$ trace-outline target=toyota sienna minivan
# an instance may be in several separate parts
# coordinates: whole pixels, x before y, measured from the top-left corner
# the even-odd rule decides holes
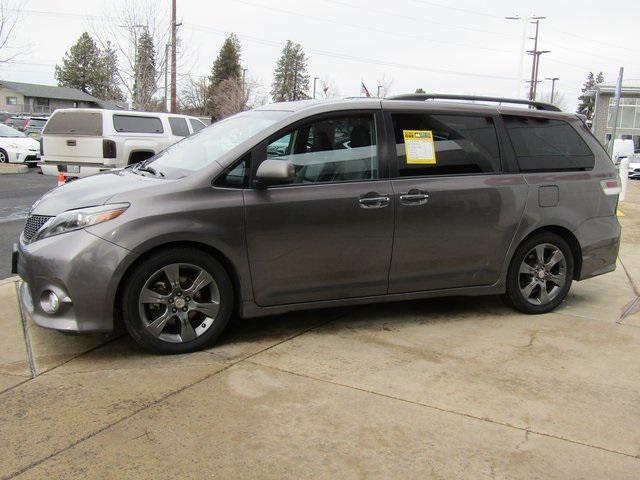
[[[12,260],[23,282],[19,294],[23,311],[39,326],[70,332],[110,332],[120,320],[139,345],[159,353],[190,352],[213,344],[234,314],[247,318],[305,309],[459,295],[501,295],[518,311],[536,315],[551,311],[564,300],[572,283],[615,270],[621,228],[615,216],[620,184],[611,159],[580,118],[543,103],[450,95],[406,95],[385,99],[354,99],[271,104],[227,118],[135,165],[75,181],[48,192],[32,208]]]

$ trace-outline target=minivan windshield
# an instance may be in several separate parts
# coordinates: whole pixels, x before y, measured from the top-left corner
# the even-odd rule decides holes
[[[26,135],[19,131],[15,129],[5,125],[0,124],[0,138],[18,138],[25,137]]]
[[[158,176],[175,179],[187,176],[208,166],[225,154],[243,142],[285,117],[291,112],[283,111],[267,111],[256,110],[240,113],[218,122],[183,140],[168,148],[150,160],[143,164],[152,168],[148,169],[156,172]]]

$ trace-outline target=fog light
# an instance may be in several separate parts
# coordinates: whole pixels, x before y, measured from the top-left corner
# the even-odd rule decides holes
[[[55,314],[59,310],[60,302],[58,296],[54,292],[50,290],[43,291],[40,301],[40,305],[43,311],[49,314]]]

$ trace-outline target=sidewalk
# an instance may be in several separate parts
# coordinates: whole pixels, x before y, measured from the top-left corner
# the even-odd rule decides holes
[[[494,298],[454,298],[301,313],[235,323],[219,345],[206,352],[164,358],[143,353],[127,338],[66,336],[23,323],[16,307],[14,282],[0,283],[0,320],[4,333],[0,353],[0,478],[443,478],[637,479],[640,468],[640,305],[636,286],[640,287],[640,183],[631,182],[629,201],[622,205],[623,243],[616,272],[574,285],[567,301],[554,313],[535,317],[518,314]]]

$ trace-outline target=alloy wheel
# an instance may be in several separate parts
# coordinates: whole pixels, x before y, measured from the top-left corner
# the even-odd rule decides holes
[[[151,335],[161,340],[172,343],[183,343],[191,341],[205,333],[214,323],[218,314],[220,305],[220,293],[217,284],[212,275],[202,268],[192,264],[182,263],[173,263],[158,270],[147,279],[139,295],[138,304],[139,312],[143,325]]]
[[[520,266],[518,276],[518,283],[521,294],[526,301],[534,305],[545,305],[551,302],[561,293],[567,282],[567,262],[563,253],[556,245],[545,243],[534,247],[526,254]]]
[[[6,155],[4,151],[0,150],[0,163],[7,163],[8,161],[7,155]]]

